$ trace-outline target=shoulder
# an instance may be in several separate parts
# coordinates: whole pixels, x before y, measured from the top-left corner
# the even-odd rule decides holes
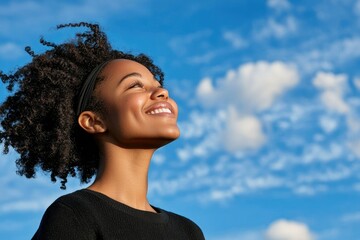
[[[202,231],[198,225],[190,219],[178,214],[160,209],[160,211],[162,211],[166,212],[169,217],[169,220],[170,224],[174,224],[175,225],[183,231],[187,233],[188,236],[190,236],[190,239],[198,240],[202,240],[205,239]]]
[[[76,192],[69,194],[60,197],[51,204],[46,210],[43,216],[38,229],[33,238],[34,239],[88,239],[91,234],[88,230],[92,228],[89,228],[87,218],[83,213],[88,211],[84,211],[84,208],[89,204],[89,200],[86,199],[80,191],[76,191]]]

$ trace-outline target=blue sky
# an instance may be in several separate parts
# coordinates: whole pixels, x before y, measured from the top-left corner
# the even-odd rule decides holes
[[[55,31],[54,27],[60,23],[87,21],[99,23],[107,34],[114,48],[135,53],[144,52],[151,56],[166,74],[165,85],[178,103],[180,112],[179,123],[182,135],[178,140],[159,150],[153,158],[150,175],[149,198],[152,204],[184,215],[194,220],[203,230],[207,240],[358,240],[360,236],[360,79],[360,0],[297,1],[283,0],[166,1],[137,0],[15,1],[1,0],[0,5],[0,69],[10,71],[30,60],[23,49],[30,44],[37,52],[45,51],[38,42],[40,35],[53,42],[60,42],[71,37],[74,32],[67,30]],[[51,183],[48,175],[39,173],[36,179],[29,180],[16,175],[15,161],[17,154],[0,155],[0,235],[2,239],[29,239],[36,230],[44,210],[57,196],[85,187],[76,179],[71,180],[66,191],[59,190],[60,183]],[[8,94],[4,86],[0,85],[1,101]]]

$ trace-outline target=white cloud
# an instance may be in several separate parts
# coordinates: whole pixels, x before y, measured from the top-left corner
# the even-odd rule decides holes
[[[189,124],[181,124],[186,127],[185,136],[194,136],[204,133],[204,126],[212,125],[213,119],[220,119],[220,115],[224,126],[226,127],[218,127],[216,132],[212,127],[211,133],[218,132],[217,137],[221,136],[224,148],[230,152],[236,152],[246,150],[255,150],[261,147],[266,141],[266,137],[263,131],[261,120],[254,115],[254,112],[262,111],[271,107],[277,99],[289,89],[296,85],[299,80],[298,72],[294,66],[280,62],[267,63],[263,61],[255,63],[247,63],[234,70],[229,70],[225,77],[218,79],[215,87],[210,78],[204,78],[199,84],[196,91],[198,99],[204,107],[219,109],[218,114],[213,114],[206,119],[202,116],[192,119]],[[179,152],[182,159],[188,159],[191,155],[188,150]],[[224,112],[226,116],[219,114],[220,112]],[[224,133],[220,133],[222,129]]]
[[[347,117],[347,122],[348,131],[347,136],[348,134],[348,140],[347,145],[352,152],[356,157],[360,157],[360,119],[357,117],[353,115],[351,115]]]
[[[270,189],[280,187],[284,185],[285,183],[283,179],[270,175],[264,175],[258,176],[252,171],[257,171],[253,166],[249,166],[245,165],[240,167],[233,166],[229,167],[232,167],[236,169],[240,169],[242,177],[237,176],[234,174],[226,176],[227,180],[216,178],[212,183],[213,187],[209,192],[204,199],[208,200],[217,201],[224,201],[232,198],[238,195],[264,189]]]
[[[351,116],[347,118],[347,124],[349,129],[348,129],[351,133],[356,135],[359,134],[360,134],[360,119],[354,116]]]
[[[323,116],[319,119],[319,123],[321,127],[326,133],[330,133],[334,131],[337,128],[338,124],[338,120],[333,117],[327,116]]]
[[[346,91],[347,87],[347,76],[344,74],[340,74],[336,75],[332,73],[320,72],[318,72],[315,77],[313,81],[314,86],[315,86],[320,89],[334,92],[337,94],[341,95]]]
[[[340,158],[344,153],[345,151],[344,146],[338,143],[331,143],[328,148],[323,145],[317,144],[309,144],[305,146],[303,154],[301,163],[306,164],[312,163],[316,161],[326,162],[333,161]]]
[[[259,29],[254,30],[254,35],[255,39],[261,40],[269,38],[274,38],[281,39],[293,34],[297,32],[298,26],[297,20],[293,17],[289,16],[280,22],[272,18],[268,19],[266,23],[258,30]]]
[[[187,59],[189,63],[194,64],[201,64],[208,63],[214,59],[215,59],[215,57],[219,55],[223,51],[220,49],[216,49],[218,50],[211,50],[204,53],[198,55],[192,56]]]
[[[318,171],[314,171],[306,173],[303,173],[299,174],[296,181],[301,184],[306,183],[308,184],[318,182],[333,182],[341,180],[348,178],[352,175],[352,171],[351,168],[344,166],[338,166],[334,168],[330,168],[322,169]]]
[[[338,41],[337,41],[330,46],[330,49],[326,49],[328,50],[328,53],[324,55],[326,56],[327,54],[331,58],[333,58],[337,60],[337,61],[344,62],[350,59],[350,60],[356,58],[360,56],[360,37],[351,37],[349,38],[342,39]],[[341,54],[338,53],[341,52]]]
[[[314,86],[322,91],[320,97],[323,104],[328,110],[336,112],[341,114],[345,114],[349,112],[350,108],[343,98],[343,96],[347,89],[347,76],[343,74],[336,75],[332,73],[318,72],[315,77],[313,81]]]
[[[165,156],[163,154],[155,153],[155,155],[153,157],[152,162],[153,162],[158,165],[160,165],[164,163],[165,161]]]
[[[175,194],[173,193],[179,194],[180,192],[187,191],[192,192],[190,191],[196,190],[207,185],[205,184],[209,184],[208,177],[210,171],[209,166],[203,164],[199,164],[191,167],[190,169],[181,171],[178,175],[174,176],[170,176],[167,174],[153,178],[149,178],[149,189],[148,191],[150,195],[158,195],[156,194],[164,195]]]
[[[223,38],[231,43],[231,44],[235,49],[239,49],[243,48],[247,46],[247,44],[246,40],[241,37],[238,33],[231,31],[227,31],[223,33]]]
[[[47,198],[43,199],[44,198],[40,199],[21,200],[0,205],[0,213],[15,212],[35,211],[44,210],[48,205],[56,199],[52,198]]]
[[[352,152],[358,157],[360,157],[360,139],[354,139],[356,140],[349,141],[348,144],[349,147]]]
[[[312,186],[314,185],[298,185],[300,186],[295,186],[293,189],[294,193],[299,194],[297,195],[302,195],[311,196],[316,194],[320,192],[323,192],[329,189],[326,186],[322,185]]]
[[[218,132],[213,132],[215,133],[209,133],[204,139],[199,141],[199,143],[191,145],[186,145],[185,147],[177,149],[176,153],[180,160],[185,162],[189,160],[194,157],[197,157],[204,158],[209,156],[215,152],[219,150],[220,145],[221,145]]]
[[[267,0],[267,3],[268,7],[273,8],[277,10],[286,10],[290,8],[291,7],[290,3],[286,0]]]
[[[310,230],[308,226],[305,224],[300,222],[287,220],[283,219],[281,219],[272,223],[269,227],[266,232],[266,240],[314,240],[315,238],[313,234]]]
[[[358,77],[354,79],[354,84],[357,89],[360,90],[360,77]]]
[[[343,65],[360,57],[360,37],[356,36],[345,38],[336,38],[336,41],[331,38],[324,34],[324,35],[321,34],[317,41],[312,39],[306,42],[301,50],[296,52],[293,56],[295,61],[298,65],[302,72],[311,73],[321,70],[326,71],[330,71],[336,67]],[[291,59],[292,59],[292,56],[286,56]]]
[[[266,139],[265,135],[263,132],[261,123],[259,119],[254,116],[250,115],[244,116],[239,116],[234,108],[230,108],[228,114],[226,128],[224,134],[223,141],[225,145],[225,149],[231,152],[234,152],[242,150],[252,150],[257,149],[263,145]]]
[[[229,70],[225,76],[217,81],[215,87],[210,78],[204,78],[197,87],[197,95],[200,101],[204,106],[211,107],[225,107],[232,105],[243,111],[250,111],[250,112],[263,110],[271,107],[278,97],[297,84],[299,80],[299,76],[296,68],[292,65],[281,62],[273,62],[271,63],[263,61],[255,63],[247,63],[234,70]]]
[[[321,94],[321,100],[324,105],[330,110],[340,113],[348,113],[350,109],[346,102],[344,100],[341,95],[337,94],[336,92],[330,91],[326,91]]]
[[[179,122],[179,126],[181,130],[181,137],[188,139],[191,138],[197,138],[202,137],[209,128],[211,128],[215,127],[217,120],[220,117],[216,114],[202,113],[198,111],[191,111],[188,115],[189,119],[187,121]]]

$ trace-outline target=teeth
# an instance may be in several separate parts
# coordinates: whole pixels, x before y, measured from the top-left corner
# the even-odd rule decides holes
[[[167,108],[158,108],[160,109],[156,109],[149,112],[148,114],[152,114],[167,113],[171,113],[171,110]]]

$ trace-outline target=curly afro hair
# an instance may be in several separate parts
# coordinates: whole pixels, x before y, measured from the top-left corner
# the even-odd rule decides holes
[[[53,182],[61,178],[61,188],[65,189],[68,176],[74,177],[78,175],[82,182],[88,182],[97,171],[99,159],[99,152],[95,140],[78,126],[76,111],[79,93],[86,78],[96,66],[113,59],[127,59],[135,61],[147,67],[157,80],[162,84],[164,77],[163,72],[153,62],[149,57],[143,54],[135,55],[112,49],[105,33],[95,24],[82,22],[58,25],[56,29],[83,27],[87,30],[79,33],[71,40],[58,45],[40,38],[40,43],[50,49],[41,54],[35,54],[29,46],[24,49],[32,58],[31,62],[21,67],[9,74],[0,71],[0,78],[10,92],[14,92],[0,105],[0,141],[4,146],[4,154],[8,154],[10,146],[20,154],[16,162],[18,174],[31,178],[35,177],[36,171],[40,168],[44,171],[49,173]],[[101,103],[92,95],[87,110],[100,112],[103,110]],[[102,79],[96,79],[97,83]]]

